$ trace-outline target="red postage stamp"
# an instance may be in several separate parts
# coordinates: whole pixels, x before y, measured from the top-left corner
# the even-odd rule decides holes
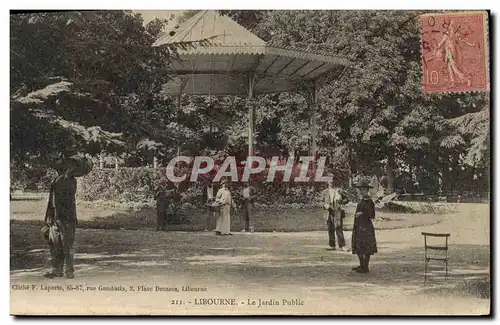
[[[439,92],[489,91],[489,70],[488,21],[486,12],[478,11],[476,12],[469,12],[426,14],[420,17],[423,75],[422,75],[424,91],[430,93]]]

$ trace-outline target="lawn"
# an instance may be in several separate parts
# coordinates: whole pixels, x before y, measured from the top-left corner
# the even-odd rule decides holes
[[[78,227],[94,229],[125,229],[129,230],[146,229],[154,229],[156,225],[156,213],[154,208],[148,207],[137,209],[124,208],[112,202],[86,202],[78,201],[77,206],[77,214],[79,221]],[[255,209],[252,217],[255,231],[264,232],[286,232],[326,230],[322,207],[305,209],[281,209],[277,208]],[[442,218],[445,212],[452,212],[441,209],[439,213],[429,208],[430,204],[419,204],[411,203],[414,210],[421,209],[425,213],[401,213],[378,211],[376,215],[375,225],[376,229],[392,229],[414,227],[438,223]],[[11,220],[15,223],[27,223],[41,226],[45,211],[47,200],[44,196],[33,196],[29,198],[11,200]],[[205,222],[206,210],[199,208],[182,211],[183,219],[181,224],[170,224],[170,231],[201,231],[205,229]],[[242,218],[243,214],[241,210],[235,210],[232,214],[231,227],[232,231],[238,231],[242,229],[244,224]],[[349,205],[347,209],[344,230],[352,230],[354,210],[354,205]],[[154,206],[153,202],[150,206]]]
[[[11,291],[11,310],[21,313],[28,310],[32,312],[66,314],[119,313],[164,314],[273,314],[388,315],[410,314],[415,315],[486,314],[489,309],[489,272],[490,260],[489,237],[489,206],[484,204],[458,204],[453,213],[435,216],[443,219],[436,224],[376,231],[379,252],[372,258],[370,274],[360,275],[350,270],[356,263],[356,257],[350,253],[327,251],[327,231],[275,232],[237,233],[233,236],[218,236],[205,232],[152,232],[152,219],[136,230],[114,229],[90,229],[91,221],[107,217],[105,211],[80,205],[79,210],[95,217],[80,222],[90,227],[77,229],[75,256],[77,279],[71,283],[68,279],[48,280],[41,277],[47,266],[46,245],[40,237],[38,221],[28,219],[29,213],[23,213],[24,220],[12,220],[11,225],[11,284],[42,284],[47,285],[77,283],[88,285],[149,285],[206,287],[209,291],[198,294],[124,294],[105,292],[99,294],[68,292],[48,296],[43,292]],[[253,309],[245,305],[234,309],[174,306],[169,304],[170,299],[188,299],[220,296],[244,301],[248,298],[277,299],[303,299],[305,307],[289,307]],[[423,282],[423,246],[422,231],[450,232],[450,271],[448,280],[443,282],[443,264],[432,264],[433,272],[425,286]],[[302,211],[301,216],[313,221],[312,216]],[[350,243],[350,231],[345,231],[346,241]],[[268,216],[285,219],[283,213],[277,217],[269,212]],[[394,227],[396,221],[382,221]],[[28,211],[27,203],[23,201],[24,211]]]

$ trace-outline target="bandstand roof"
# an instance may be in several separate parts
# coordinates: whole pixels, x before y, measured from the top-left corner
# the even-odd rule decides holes
[[[164,93],[171,95],[183,94],[202,95],[248,95],[248,73],[253,73],[256,78],[254,86],[254,93],[259,94],[291,91],[296,88],[296,82],[314,80],[335,69],[343,69],[349,63],[344,59],[308,50],[279,46],[264,41],[228,17],[220,15],[214,11],[201,11],[182,24],[176,30],[168,31],[158,38],[153,46],[159,46],[184,42],[193,42],[205,40],[209,40],[209,45],[191,47],[177,50],[181,60],[173,61],[172,68],[173,79],[164,85]]]

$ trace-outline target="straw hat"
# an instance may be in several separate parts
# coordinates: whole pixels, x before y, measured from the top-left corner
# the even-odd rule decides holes
[[[77,154],[73,155],[68,158],[68,162],[70,161],[74,163],[75,163],[75,169],[73,173],[73,176],[77,177],[81,177],[86,175],[92,171],[93,165],[92,161],[88,158],[80,154]]]

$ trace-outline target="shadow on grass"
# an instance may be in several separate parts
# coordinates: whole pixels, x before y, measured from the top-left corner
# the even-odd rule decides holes
[[[394,249],[390,243],[379,242],[380,252],[372,257],[370,274],[357,274],[350,269],[358,264],[356,256],[350,253],[325,251],[325,237],[306,238],[277,234],[269,236],[258,234],[238,234],[221,237],[205,232],[192,233],[85,229],[78,229],[75,249],[77,253],[75,261],[80,273],[91,267],[92,273],[147,274],[181,274],[189,278],[216,278],[223,277],[225,281],[259,287],[270,288],[288,285],[292,282],[309,290],[334,291],[340,294],[348,294],[354,290],[382,292],[390,290],[438,295],[457,295],[487,299],[490,295],[489,273],[490,257],[489,247],[476,245],[451,245],[449,255],[450,259],[448,280],[443,280],[444,265],[437,262],[431,265],[428,280],[424,286],[424,247]],[[31,270],[40,273],[45,263],[43,251],[47,247],[41,238],[38,226],[14,221],[11,225],[11,274],[21,277]]]
[[[40,196],[41,197],[12,197],[11,196],[10,201],[38,201],[45,200],[45,198]]]
[[[204,271],[210,270],[215,275],[225,264],[224,276],[227,281],[238,283],[245,281],[256,283],[266,283],[271,287],[289,284],[291,279],[296,283],[306,284],[304,288],[320,291],[333,291],[339,294],[343,292],[347,295],[360,290],[368,294],[372,292],[396,291],[419,294],[447,296],[458,296],[490,299],[489,260],[489,248],[484,246],[470,245],[461,245],[453,248],[450,254],[449,270],[447,279],[444,278],[444,264],[434,264],[429,266],[426,282],[424,284],[424,273],[423,250],[419,248],[412,248],[399,251],[376,254],[371,260],[371,272],[367,274],[357,274],[350,269],[357,265],[357,257],[351,254],[336,253],[332,254],[324,253],[324,249],[312,249],[309,254],[300,257],[274,252],[275,255],[259,254],[254,253],[253,257],[242,259],[227,256],[199,256],[191,257],[188,261],[195,265],[203,265]],[[198,269],[190,269],[193,274]],[[237,256],[244,252],[236,252]]]
[[[322,216],[322,210],[273,210],[255,210],[251,217],[252,219],[255,231],[263,232],[282,231],[287,232],[324,230],[326,226]],[[125,229],[129,230],[148,229],[156,229],[156,212],[154,209],[144,208],[138,211],[119,212],[107,217],[100,218],[96,218],[79,222],[79,227],[89,229]],[[203,209],[194,209],[181,212],[182,218],[182,222],[178,224],[168,224],[168,231],[201,231],[205,230],[207,221],[207,211]],[[236,232],[244,229],[243,211],[237,211],[232,213],[231,220],[231,230]],[[212,220],[214,226],[217,220]]]
[[[255,209],[251,215],[252,222],[255,232],[291,232],[314,231],[326,231],[326,225],[321,208],[305,209],[279,209]],[[91,209],[84,210],[79,216],[78,228],[91,229],[120,229],[133,230],[148,229],[152,230],[156,228],[156,210],[149,208],[143,208],[137,211],[121,211],[113,212],[99,211],[95,212]],[[443,215],[409,214],[378,213],[377,218],[374,222],[376,229],[393,229],[414,227],[439,223],[443,219]],[[207,211],[199,208],[181,212],[183,216],[181,223],[168,225],[168,231],[205,231],[207,220]],[[243,212],[239,210],[232,213],[231,220],[231,228],[232,232],[238,232],[244,228]],[[344,221],[344,231],[352,231],[353,216],[349,214]],[[27,220],[22,222],[29,224],[42,226],[41,216],[39,220]],[[28,209],[21,210],[19,206],[15,212],[17,215],[29,214]],[[21,222],[15,218],[12,222]],[[212,220],[214,227],[216,222]]]

